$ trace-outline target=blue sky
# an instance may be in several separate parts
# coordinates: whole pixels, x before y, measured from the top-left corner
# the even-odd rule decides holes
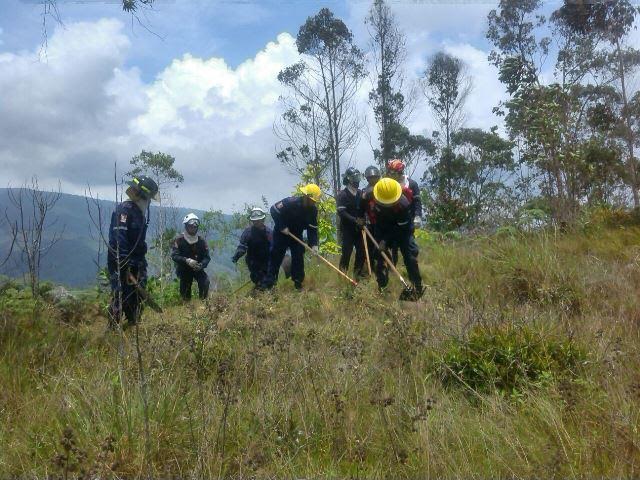
[[[200,57],[222,56],[234,68],[243,61],[250,58],[281,32],[288,32],[295,36],[300,26],[308,16],[313,15],[320,7],[329,7],[337,16],[344,17],[348,12],[347,2],[341,0],[318,2],[311,0],[265,0],[258,2],[228,0],[224,1],[206,0],[157,0],[153,8],[141,10],[139,16],[143,26],[121,11],[118,0],[86,0],[82,3],[72,0],[58,0],[58,10],[64,24],[82,21],[91,21],[101,18],[118,18],[127,23],[127,33],[134,43],[126,65],[140,67],[144,81],[149,81],[173,59],[188,53]],[[0,46],[0,50],[14,51],[31,47],[42,40],[42,6],[35,0],[0,0],[2,7],[0,16],[4,45]],[[55,21],[49,17],[50,28],[55,28]]]
[[[172,153],[186,181],[174,200],[177,204],[202,208],[221,208],[228,211],[246,203],[259,203],[263,194],[272,202],[287,195],[296,179],[276,162],[275,151],[281,147],[273,132],[273,123],[280,112],[278,98],[283,92],[276,79],[279,70],[298,60],[294,39],[301,24],[322,7],[328,7],[353,30],[355,41],[366,51],[369,37],[363,20],[371,3],[365,1],[268,0],[263,2],[190,0],[158,0],[154,9],[140,15],[145,28],[123,12],[116,1],[58,2],[63,27],[49,17],[47,54],[42,56],[42,5],[16,0],[0,0],[0,140],[0,184],[20,184],[36,173],[44,185],[55,185],[60,179],[65,192],[83,193],[86,187],[110,197],[114,161],[122,173],[131,157],[142,149]],[[487,14],[494,4],[485,2],[389,2],[407,39],[407,81],[415,82],[431,54],[443,49],[464,59],[474,79],[475,88],[469,100],[467,125],[488,128],[500,122],[490,111],[505,95],[494,68],[487,63],[489,47],[484,36]],[[420,98],[409,124],[413,132],[429,135],[434,123]],[[372,162],[371,143],[375,141],[365,129],[353,156],[353,165],[362,169]],[[370,127],[372,119],[366,101],[369,85],[362,84],[360,112]],[[425,164],[415,174],[421,177]]]

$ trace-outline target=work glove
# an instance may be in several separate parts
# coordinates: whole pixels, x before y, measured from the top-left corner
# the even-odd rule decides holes
[[[387,247],[386,242],[383,240],[382,240],[378,243],[379,247],[379,250],[382,251],[386,251]]]
[[[364,218],[358,218],[357,217],[356,222],[357,227],[361,228],[365,226],[365,222]]]
[[[285,228],[281,230],[281,233],[285,235],[289,235],[290,233],[289,229],[287,228],[289,227],[285,227]]]
[[[319,253],[319,249],[317,245],[316,245],[312,247],[311,248],[313,252],[313,253],[317,255]]]
[[[418,216],[417,215],[414,219],[414,226],[417,228],[422,228],[422,218]]]
[[[193,266],[194,271],[198,272],[202,270],[203,268],[202,266],[198,261],[194,267]]]
[[[198,263],[196,260],[189,258],[187,258],[186,261],[187,265],[194,270],[196,270]]]

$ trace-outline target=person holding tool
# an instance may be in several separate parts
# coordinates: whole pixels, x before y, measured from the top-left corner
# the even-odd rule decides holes
[[[110,223],[107,262],[112,297],[108,310],[109,327],[114,328],[119,325],[123,316],[127,319],[127,326],[133,326],[139,321],[143,308],[141,290],[143,293],[147,278],[147,263],[146,256],[147,250],[146,237],[151,200],[157,198],[159,190],[157,183],[149,177],[141,175],[133,177],[128,183],[126,194],[128,199],[117,205],[112,215]]]
[[[274,222],[273,239],[267,272],[264,282],[264,288],[273,288],[277,282],[279,269],[288,248],[291,253],[291,277],[297,290],[301,290],[305,276],[304,263],[304,246],[297,242],[291,235],[299,240],[306,229],[308,244],[315,254],[318,250],[318,210],[316,204],[321,199],[322,193],[319,186],[312,183],[300,188],[301,195],[288,197],[274,204],[270,209],[270,213]]]
[[[336,199],[337,211],[340,224],[339,226],[341,234],[341,254],[339,266],[343,272],[347,272],[349,267],[350,260],[353,249],[355,248],[354,274],[356,279],[363,277],[363,270],[365,259],[365,254],[363,241],[362,228],[365,224],[362,194],[362,192],[359,188],[361,174],[356,168],[348,168],[343,177],[343,183],[346,187],[339,192]]]
[[[379,288],[383,290],[388,284],[388,269],[391,268],[398,275],[405,285],[404,299],[418,299],[423,293],[422,279],[418,266],[417,259],[413,251],[411,243],[412,235],[412,213],[411,204],[403,193],[401,185],[395,180],[390,178],[383,178],[375,184],[374,191],[375,205],[374,210],[376,221],[374,233],[371,237],[372,241],[378,248],[380,254],[377,259],[376,276]],[[402,254],[403,258],[410,280],[413,285],[412,290],[408,287],[389,258],[388,251],[393,248],[398,248]]]

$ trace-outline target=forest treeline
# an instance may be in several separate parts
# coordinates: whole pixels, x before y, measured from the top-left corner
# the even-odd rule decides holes
[[[602,206],[617,208],[639,207],[637,150],[640,142],[640,94],[633,87],[640,63],[640,53],[631,39],[639,9],[627,0],[592,2],[567,1],[548,16],[541,0],[502,0],[486,19],[486,36],[492,47],[488,60],[496,67],[508,97],[492,110],[504,120],[504,129],[467,125],[467,100],[473,88],[473,75],[462,60],[442,50],[432,55],[417,80],[410,77],[405,65],[407,55],[406,38],[387,2],[375,0],[365,20],[369,34],[368,51],[359,48],[349,27],[325,7],[301,26],[295,42],[302,59],[281,71],[278,78],[288,92],[282,97],[283,115],[275,121],[275,130],[282,143],[277,158],[288,168],[337,192],[342,171],[351,163],[355,146],[369,134],[374,160],[383,168],[391,158],[402,158],[422,183],[428,228],[441,231],[486,229],[508,224],[571,224],[585,207]],[[428,136],[409,129],[413,117],[427,115],[432,116],[436,129]],[[373,85],[368,97],[370,110],[364,115],[358,109],[358,92],[368,79]],[[363,128],[366,115],[375,117],[376,132]]]

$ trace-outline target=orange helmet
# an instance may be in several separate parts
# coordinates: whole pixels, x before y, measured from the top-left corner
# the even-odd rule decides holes
[[[404,173],[405,165],[400,159],[393,159],[388,162],[387,166],[387,170],[390,172],[397,173],[401,174]]]

